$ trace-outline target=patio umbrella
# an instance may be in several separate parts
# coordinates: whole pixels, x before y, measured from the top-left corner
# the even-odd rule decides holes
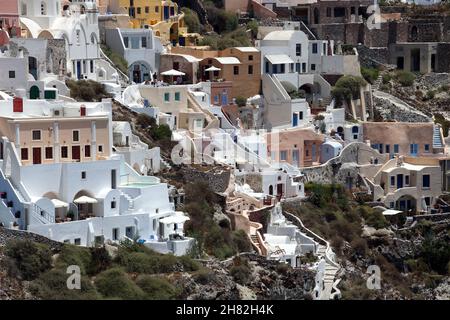
[[[98,203],[98,201],[94,198],[93,198],[86,196],[82,196],[74,200],[74,203],[79,204],[91,204]]]
[[[211,72],[210,79],[213,80],[214,76],[214,72],[217,71],[221,71],[221,69],[214,66],[212,66],[204,70],[206,72]]]
[[[182,72],[177,70],[172,69],[161,73],[161,75],[166,76],[173,76],[171,77],[179,76],[183,76],[186,74]]]
[[[161,73],[162,76],[167,76],[172,77],[172,81],[175,82],[175,77],[181,77],[185,75],[186,74],[182,72],[177,70],[172,69]]]
[[[205,68],[205,72],[208,72],[221,71],[221,69],[214,66],[212,66],[210,67],[206,69]]]
[[[64,208],[69,206],[68,204],[58,199],[53,199],[50,201],[54,204],[55,208]]]

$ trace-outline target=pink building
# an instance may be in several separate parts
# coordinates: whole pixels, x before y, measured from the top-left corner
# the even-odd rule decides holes
[[[15,37],[21,37],[21,31],[19,18],[19,14],[18,1],[6,0],[0,0],[0,29],[7,32],[10,38]],[[7,44],[7,37],[3,36],[0,36],[0,46]]]

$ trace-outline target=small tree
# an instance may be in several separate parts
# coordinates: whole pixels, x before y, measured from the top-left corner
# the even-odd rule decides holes
[[[408,71],[398,71],[395,77],[398,82],[404,87],[407,87],[412,86],[416,78],[416,76],[412,73]]]
[[[241,96],[237,96],[235,100],[237,105],[240,107],[242,107],[246,106],[247,102],[247,99]]]

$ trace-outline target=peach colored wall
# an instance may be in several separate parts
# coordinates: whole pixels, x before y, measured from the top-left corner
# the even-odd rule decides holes
[[[410,144],[418,144],[418,155],[421,156],[432,154],[433,136],[433,123],[407,123],[395,122],[397,123],[389,122],[366,122],[362,124],[363,130],[363,142],[370,140],[370,144],[383,144],[383,149],[388,144],[390,147],[390,152],[394,153],[394,144],[399,144],[399,154],[404,155],[408,155],[410,152]],[[430,144],[430,152],[425,152],[424,144]]]
[[[28,160],[23,160],[22,164],[33,164],[32,153],[32,149],[38,147],[42,148],[41,158],[43,163],[53,163],[55,159],[46,159],[45,154],[45,147],[54,147],[54,134],[53,129],[54,119],[47,119],[43,121],[41,120],[30,122],[17,120],[9,124],[8,130],[3,130],[3,125],[1,132],[3,134],[8,133],[8,137],[10,141],[15,142],[15,125],[20,124],[20,148],[28,148]],[[94,151],[91,146],[91,157],[85,158],[85,146],[90,145],[92,140],[91,125],[92,119],[85,119],[63,120],[59,119],[59,142],[60,146],[68,146],[68,158],[61,158],[61,162],[72,162],[72,146],[80,146],[81,161],[91,161]],[[96,119],[96,133],[97,157],[109,157],[110,153],[109,132],[107,119]],[[41,130],[41,141],[32,141],[32,130]],[[72,134],[74,130],[79,130],[79,142],[72,141]],[[98,150],[99,145],[103,145],[103,151],[101,154]],[[21,151],[17,150],[19,157]]]
[[[299,129],[295,130],[290,130],[279,132],[279,146],[278,150],[272,150],[276,145],[275,139],[278,138],[276,134],[267,134],[268,151],[268,155],[270,158],[271,151],[275,151],[275,160],[280,162],[280,151],[287,151],[287,162],[293,165],[296,165],[293,160],[293,151],[298,149],[299,155],[299,167],[305,167],[310,166],[314,163],[318,163],[320,158],[320,145],[325,141],[325,136],[308,129]],[[315,155],[313,158],[313,145],[315,145]]]

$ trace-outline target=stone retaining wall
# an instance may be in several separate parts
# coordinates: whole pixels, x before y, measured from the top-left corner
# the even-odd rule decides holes
[[[48,245],[51,249],[60,250],[64,244],[56,241],[51,240],[43,236],[33,233],[25,231],[8,229],[6,228],[0,227],[0,246],[5,246],[8,241],[13,240],[27,240]]]

